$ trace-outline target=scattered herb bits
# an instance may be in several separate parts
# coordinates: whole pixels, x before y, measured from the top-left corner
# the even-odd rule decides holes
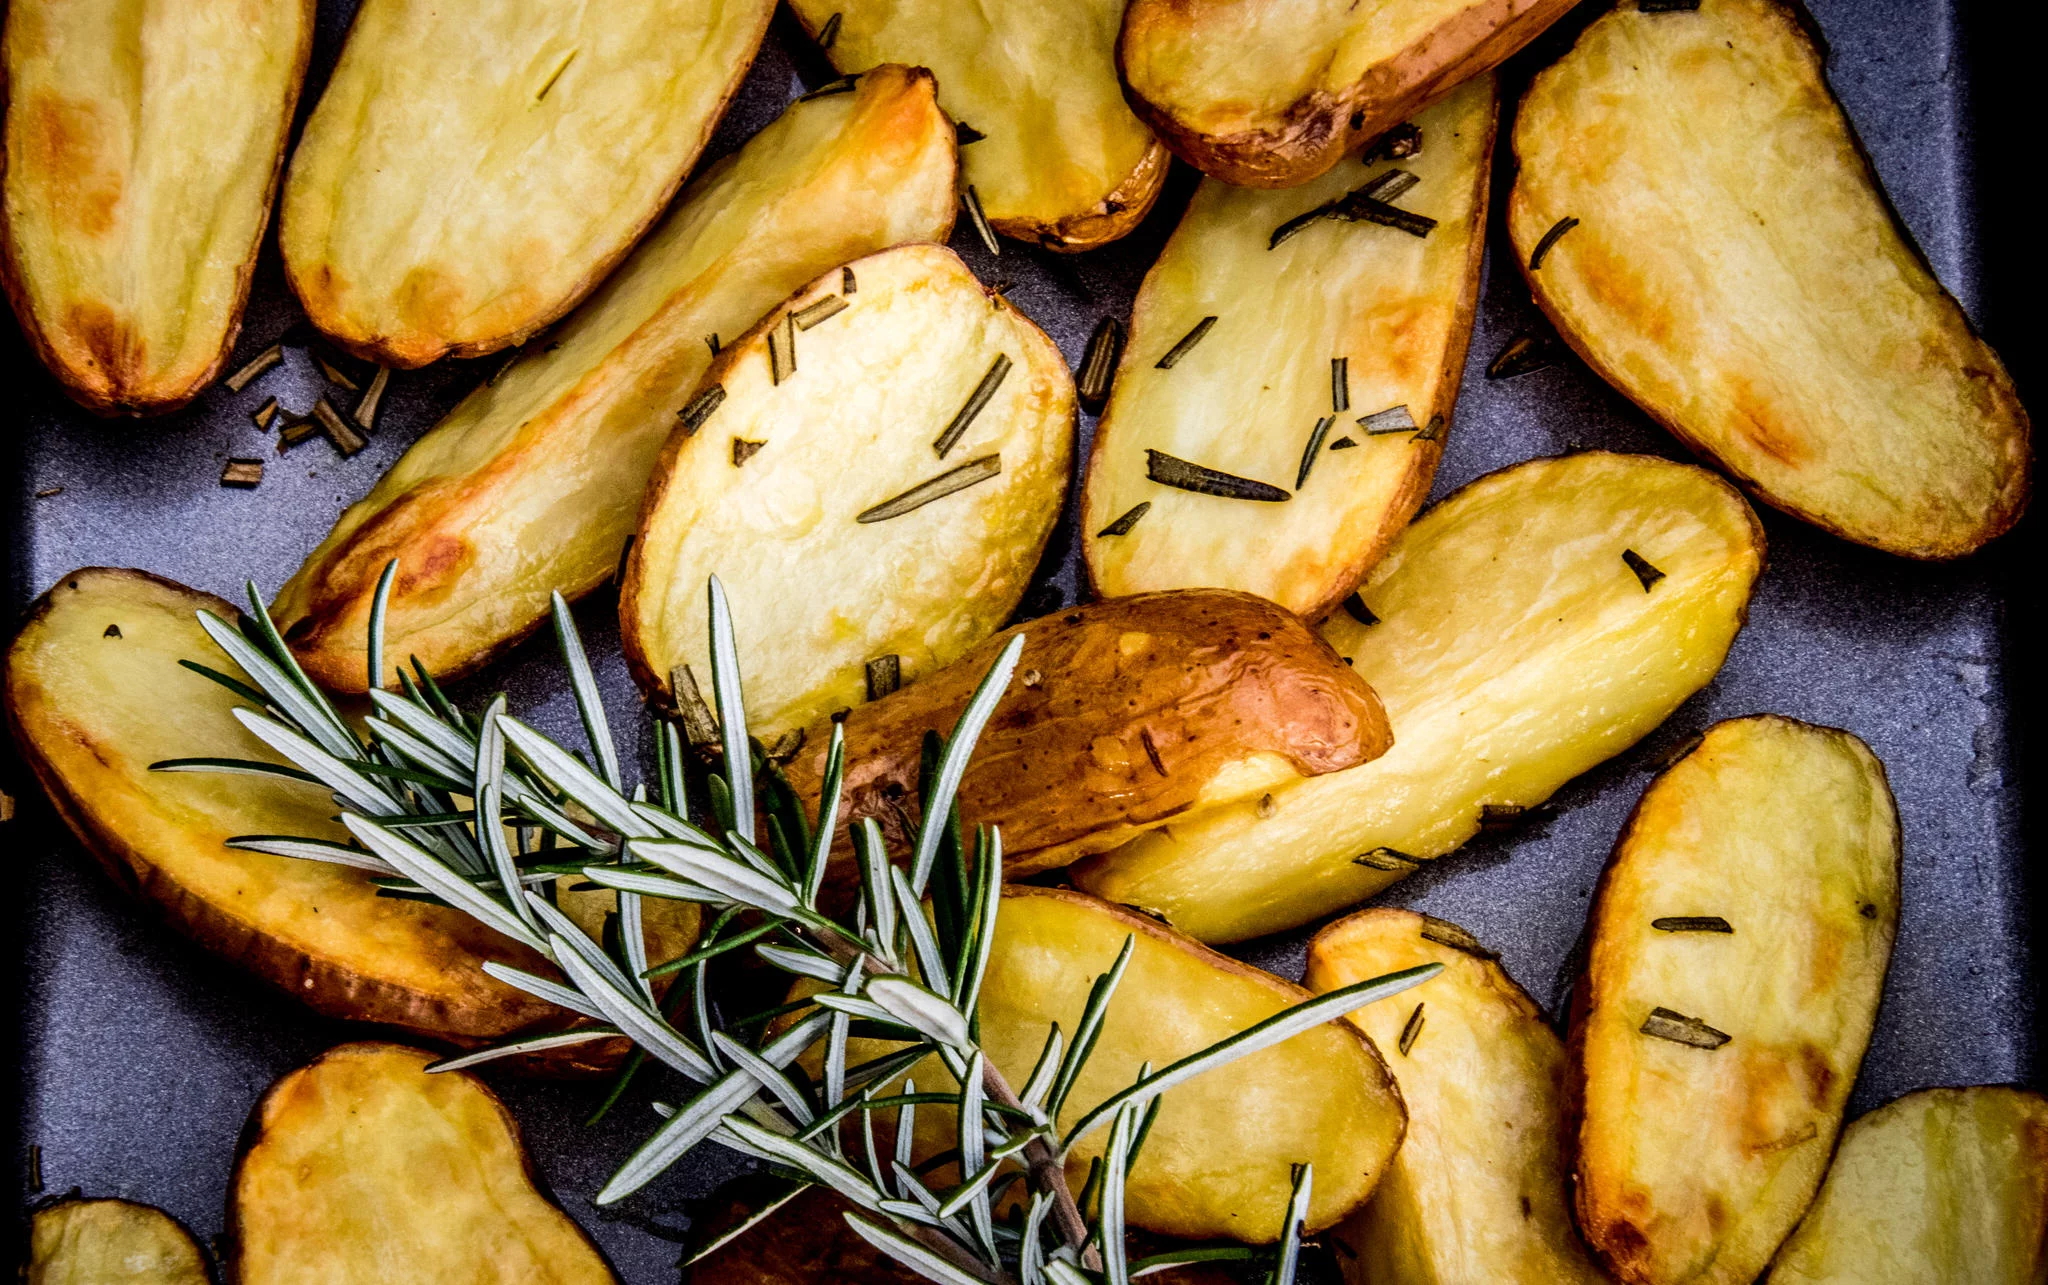
[[[1660,1006],[1654,1008],[1639,1029],[1641,1034],[1706,1050],[1715,1050],[1730,1042],[1731,1036],[1696,1018]]]
[[[686,437],[693,436],[726,398],[726,393],[722,385],[712,385],[696,394],[677,415]]]
[[[346,459],[367,446],[367,440],[345,421],[326,398],[322,397],[316,401],[313,410],[313,418],[340,454]]]
[[[1299,466],[1295,489],[1299,491],[1307,481],[1329,431],[1337,418],[1333,415],[1328,415],[1319,419],[1309,435]]]
[[[817,301],[794,313],[792,319],[797,329],[808,330],[838,315],[849,307],[843,296],[833,295]]]
[[[1734,930],[1727,920],[1719,916],[1680,916],[1676,917],[1662,917],[1652,920],[1652,929],[1669,933],[1703,933],[1732,934]]]
[[[1131,508],[1099,532],[1097,537],[1113,537],[1127,535],[1146,514],[1152,506],[1150,501],[1143,501]]]
[[[857,292],[857,281],[854,271],[850,266],[842,267],[842,286],[841,291],[842,295],[850,295]]]
[[[1343,608],[1352,619],[1365,626],[1377,625],[1381,621],[1367,606],[1359,592],[1354,592],[1343,601]]]
[[[825,97],[852,92],[857,86],[859,78],[858,74],[844,76],[825,83],[799,97],[796,102],[806,102]]]
[[[1532,252],[1529,265],[1531,271],[1538,270],[1551,250],[1562,237],[1580,224],[1580,220],[1573,216],[1565,216],[1557,221],[1541,238]]]
[[[867,699],[873,701],[894,693],[901,688],[901,657],[896,654],[885,654],[869,660],[865,666],[865,676]]]
[[[705,342],[711,355],[715,357],[721,352],[721,344],[719,335],[714,332],[705,337]]]
[[[254,488],[262,483],[265,466],[261,460],[253,459],[231,458],[226,462],[220,481],[223,486],[243,488]]]
[[[1548,337],[1526,332],[1513,336],[1487,367],[1486,377],[1491,380],[1513,378],[1547,368],[1555,364],[1553,342]]]
[[[223,383],[232,392],[240,392],[250,383],[264,373],[282,363],[283,354],[281,345],[273,344],[227,378]]]
[[[1077,394],[1082,407],[1091,414],[1099,415],[1106,405],[1112,386],[1116,368],[1124,346],[1125,334],[1122,324],[1115,317],[1104,317],[1096,326],[1086,348],[1077,381]]]
[[[970,461],[858,514],[856,520],[863,525],[884,521],[904,515],[935,501],[997,476],[1001,470],[1000,454]]]
[[[347,391],[360,391],[360,386],[336,365],[328,356],[315,352],[313,356],[313,360],[327,383]]]
[[[1431,416],[1430,420],[1415,436],[1413,440],[1417,442],[1430,442],[1439,440],[1446,423],[1445,417],[1441,414]]]
[[[390,378],[390,368],[379,366],[355,410],[354,419],[366,431],[374,429],[376,418]]]
[[[793,760],[801,751],[806,740],[806,733],[804,729],[798,728],[782,735],[766,753],[769,759],[778,764],[784,764]]]
[[[261,431],[268,431],[279,413],[280,405],[276,397],[271,397],[259,409],[252,414],[252,419],[256,427]]]
[[[1405,403],[1359,418],[1357,422],[1369,436],[1388,435],[1415,431],[1419,427]]]
[[[1271,792],[1261,796],[1256,806],[1256,813],[1261,820],[1269,819],[1277,813],[1277,806]]]
[[[1382,173],[1347,195],[1316,207],[1281,224],[1269,237],[1269,250],[1274,249],[1319,220],[1328,218],[1351,222],[1367,219],[1366,208],[1393,210],[1388,203],[1417,185],[1419,178],[1410,172],[1396,169]],[[1417,219],[1422,217],[1395,210],[1394,215]],[[1424,220],[1432,230],[1435,220]]]
[[[1358,444],[1355,439],[1347,435],[1338,438],[1330,444],[1329,449],[1335,451],[1356,448]]]
[[[103,632],[102,637],[114,639],[118,640],[124,637],[119,625],[110,623]]]
[[[279,452],[282,453],[289,448],[294,447],[320,434],[320,425],[309,418],[291,421],[281,428],[279,436]]]
[[[741,467],[768,443],[760,440],[752,440],[734,437],[731,443],[731,459],[734,467]]]
[[[703,696],[690,666],[686,662],[671,670],[670,686],[685,739],[692,747],[701,750],[714,750],[721,744],[721,732],[716,718]]]
[[[1350,404],[1348,373],[1348,357],[1339,357],[1331,359],[1332,414],[1340,414],[1348,411]]]
[[[995,234],[985,215],[975,186],[971,184],[965,188],[961,199],[974,228],[985,247],[991,255],[1000,256],[1000,248]]]
[[[833,47],[841,27],[843,16],[840,12],[835,12],[829,17],[820,31],[818,38],[819,47],[823,50],[829,50]]]
[[[962,407],[934,442],[934,448],[939,458],[943,459],[964,435],[1000,387],[1012,367],[1012,361],[1007,354],[999,353]]]
[[[1352,858],[1354,864],[1386,872],[1406,873],[1420,868],[1421,860],[1392,848],[1382,846]]]
[[[985,134],[963,121],[958,121],[955,126],[956,132],[956,146],[965,146],[981,141],[986,138]]]
[[[1384,135],[1377,146],[1368,154],[1378,159],[1393,160],[1408,159],[1422,154],[1424,137],[1422,129],[1411,121],[1397,126]]]
[[[1456,924],[1424,914],[1420,934],[1422,938],[1485,960],[1498,959],[1497,954],[1489,950],[1469,932]]]
[[[1425,1021],[1425,1003],[1418,1002],[1403,1027],[1398,1040],[1398,1050],[1402,1056],[1409,1056],[1424,1027]]]
[[[1665,578],[1665,573],[1631,549],[1625,549],[1622,554],[1622,559],[1640,582],[1645,593],[1650,592],[1658,582]]]
[[[1267,483],[1245,478],[1186,461],[1153,449],[1147,449],[1148,477],[1154,482],[1192,492],[1224,498],[1260,502],[1281,502],[1290,499],[1288,491]]]
[[[1171,370],[1194,348],[1201,342],[1218,321],[1218,316],[1211,315],[1204,317],[1160,358],[1156,365],[1156,369]]]

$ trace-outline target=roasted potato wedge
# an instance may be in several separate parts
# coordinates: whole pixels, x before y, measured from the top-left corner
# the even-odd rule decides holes
[[[551,591],[579,596],[611,577],[634,527],[648,475],[721,336],[733,340],[776,302],[827,269],[899,242],[944,238],[952,225],[956,166],[952,125],[937,108],[929,73],[889,65],[871,70],[854,92],[799,103],[693,185],[678,208],[591,301],[555,332],[553,344],[520,357],[412,446],[366,498],[352,506],[280,593],[273,611],[307,670],[329,687],[358,692],[366,685],[365,639],[376,585],[388,560],[400,560],[385,627],[394,664],[416,654],[438,675],[468,671],[545,620]]]
[[[1408,1134],[1370,1202],[1334,1232],[1349,1252],[1337,1255],[1348,1280],[1359,1285],[1456,1285],[1485,1279],[1547,1285],[1602,1285],[1608,1279],[1590,1260],[1572,1222],[1564,1103],[1565,1049],[1535,1004],[1491,956],[1476,952],[1465,931],[1407,910],[1370,909],[1327,926],[1310,942],[1304,984],[1318,994],[1423,963],[1440,963],[1445,970],[1406,997],[1361,1009],[1350,1017],[1386,1056],[1409,1111]]]
[[[645,688],[665,697],[676,666],[709,676],[706,578],[716,573],[729,585],[751,729],[770,738],[860,700],[868,660],[894,654],[902,677],[916,677],[950,663],[999,626],[1016,608],[1058,515],[1071,465],[1076,403],[1072,377],[1056,345],[941,245],[908,245],[857,260],[810,282],[717,356],[656,465],[621,585],[620,618],[624,653]]]
[[[938,78],[942,106],[961,125],[963,183],[996,231],[1058,251],[1081,252],[1125,235],[1145,217],[1163,185],[1170,159],[1164,147],[1131,112],[1118,88],[1112,54],[1124,0],[1045,0],[987,10],[934,0],[792,0],[790,8],[839,71],[860,76],[879,63],[896,62],[930,68]]]
[[[152,904],[180,931],[328,1016],[372,1022],[464,1047],[571,1024],[570,1015],[485,975],[480,965],[494,958],[526,969],[545,968],[539,957],[452,908],[380,896],[364,874],[343,866],[227,848],[224,840],[249,833],[347,839],[323,790],[249,775],[151,772],[148,765],[170,758],[209,757],[276,759],[229,716],[241,699],[178,662],[186,659],[239,675],[195,620],[200,609],[234,620],[235,608],[220,599],[135,571],[88,569],[70,574],[40,599],[5,659],[5,709],[16,744],[69,826],[120,885]],[[698,908],[687,903],[649,901],[650,957],[666,959],[688,950],[698,931]],[[529,1071],[567,1074],[617,1064],[622,1041],[571,1046],[526,1060]],[[602,905],[588,902],[574,909],[580,922],[602,924]]]
[[[1015,677],[977,744],[957,796],[965,823],[1000,826],[1008,872],[1013,876],[1049,869],[1112,847],[1165,821],[1362,763],[1387,751],[1391,737],[1376,695],[1303,621],[1266,600],[1233,591],[1199,590],[1138,595],[1089,604],[1007,629],[928,678],[845,715],[844,818],[875,817],[894,850],[906,850],[919,813],[920,747],[927,731],[948,737],[981,679],[1014,634],[1027,638]],[[810,727],[786,774],[807,807],[815,807],[822,788],[831,724]],[[834,872],[849,883],[854,876],[848,860]]]
[[[1752,1282],[1797,1222],[1821,1181],[1876,1014],[1899,912],[1900,830],[1882,764],[1857,737],[1772,715],[1722,722],[1647,790],[1624,831],[1595,895],[1588,966],[1575,994],[1571,1041],[1579,1224],[1591,1246],[1621,1280],[1639,1284]]]
[[[422,1285],[472,1285],[478,1281],[530,1282],[534,1285],[612,1285],[616,1278],[582,1230],[537,1188],[513,1119],[484,1083],[462,1072],[427,1074],[433,1055],[392,1044],[360,1043],[340,1046],[274,1084],[256,1108],[248,1145],[236,1167],[229,1205],[237,1285],[378,1285],[401,1280]]]
[[[1325,638],[1375,687],[1396,737],[1389,753],[1361,767],[1277,789],[1267,798],[1180,819],[1075,868],[1075,881],[1100,896],[1150,909],[1202,941],[1233,941],[1297,925],[1361,900],[1473,836],[1483,820],[1538,805],[1569,780],[1636,742],[1715,675],[1740,625],[1763,560],[1763,534],[1750,508],[1733,489],[1702,469],[1653,458],[1594,452],[1521,464],[1474,482],[1428,512],[1403,533],[1354,598],[1322,625]],[[1639,573],[1624,554],[1645,560]]]
[[[1365,170],[1347,166],[1299,189],[1276,193],[1204,181],[1139,293],[1121,366],[1092,448],[1081,518],[1090,577],[1102,594],[1215,585],[1257,593],[1316,619],[1358,585],[1427,496],[1456,398],[1479,284],[1495,113],[1493,79],[1482,76],[1418,118],[1427,146],[1415,157]],[[1395,170],[1419,181],[1400,204],[1437,221],[1422,237],[1394,227],[1329,218],[1297,222],[1352,192],[1390,183]],[[1293,492],[1273,504],[1184,489],[1154,481],[1154,451]],[[1207,318],[1215,318],[1192,349],[1183,340]]]
[[[1705,0],[1692,12],[1642,12],[1631,4],[1597,20],[1564,58],[1537,76],[1519,110],[1513,141],[1520,169],[1508,207],[1509,230],[1537,300],[1565,338],[1595,369],[1683,440],[1775,507],[1864,545],[1916,558],[1953,558],[1978,548],[2016,522],[2030,490],[2030,425],[2009,377],[1901,227],[1823,75],[1822,53],[1791,6],[1776,0]]]
[[[1348,152],[1384,135],[1441,94],[1494,68],[1572,6],[1573,0],[1221,0],[1131,0],[1115,51],[1130,105],[1178,156],[1214,178],[1242,187],[1283,188],[1306,184],[1332,170]]]
[[[1922,1090],[1865,1115],[1847,1126],[1822,1187],[1798,1229],[1780,1250],[1768,1277],[1769,1285],[2033,1285],[2048,1277],[2048,1101],[2029,1091],[2002,1087]]]
[[[96,413],[141,415],[171,411],[191,400],[218,375],[234,346],[311,47],[314,0],[205,0],[162,7],[134,0],[14,0],[6,13],[1,88],[6,100],[0,219],[0,274],[27,341],[73,399]]]
[[[163,1210],[123,1200],[68,1198],[35,1210],[31,1218],[29,1259],[23,1278],[27,1285],[211,1285],[205,1254],[187,1230]]]
[[[538,0],[363,0],[330,79],[294,151],[283,193],[279,240],[288,280],[314,325],[358,357],[407,369],[447,356],[477,356],[519,343],[569,310],[608,274],[663,209],[701,151],[766,33],[773,0],[619,0],[593,7]]]

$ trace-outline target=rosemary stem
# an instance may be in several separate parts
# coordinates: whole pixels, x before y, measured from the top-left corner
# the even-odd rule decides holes
[[[1067,1184],[1064,1167],[1052,1146],[1041,1135],[1028,1143],[1023,1153],[1033,1183],[1040,1189],[1049,1192],[1054,1200],[1053,1213],[1064,1239],[1082,1260],[1083,1267],[1099,1270],[1101,1265],[1096,1251],[1088,1247],[1089,1229]],[[999,1104],[1021,1110],[1022,1104],[991,1058],[985,1059],[983,1080],[988,1097]]]

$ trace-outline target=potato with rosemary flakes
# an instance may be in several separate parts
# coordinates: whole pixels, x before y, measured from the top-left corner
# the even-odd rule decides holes
[[[72,1196],[36,1209],[30,1217],[29,1256],[22,1278],[26,1285],[210,1285],[206,1256],[189,1232],[172,1217],[158,1208],[117,1199],[83,1199]]]
[[[2048,1278],[2048,1101],[2036,1093],[2009,1087],[1934,1088],[1907,1095],[1856,1120],[1845,1129],[1819,1194],[1799,1227],[1780,1250],[1767,1277],[1767,1285],[2032,1285]]]
[[[1593,1264],[1573,1224],[1564,1101],[1565,1049],[1538,1007],[1463,928],[1406,910],[1372,908],[1321,929],[1309,946],[1304,985],[1320,993],[1421,964],[1440,963],[1445,971],[1400,997],[1361,1009],[1350,1017],[1385,1055],[1410,1114],[1406,1137],[1370,1203],[1334,1230],[1346,1279],[1359,1285],[1456,1285],[1490,1279],[1532,1285],[1604,1285],[1608,1278]]]
[[[469,671],[546,620],[553,590],[575,598],[611,578],[634,528],[649,473],[721,337],[729,343],[787,294],[829,268],[896,243],[945,238],[952,223],[956,166],[952,126],[938,109],[929,73],[890,65],[870,71],[854,92],[798,103],[691,186],[676,210],[591,301],[554,332],[552,342],[512,361],[411,447],[367,496],[351,507],[279,594],[273,610],[304,667],[330,688],[359,691],[365,687],[367,623],[379,578],[390,559],[400,560],[385,626],[393,669],[415,655],[441,676]]]
[[[294,150],[281,205],[279,242],[289,283],[315,326],[356,356],[397,368],[416,368],[445,356],[480,356],[521,342],[568,311],[604,279],[656,219],[696,160],[759,48],[773,10],[772,0],[613,0],[601,6],[565,5],[549,0],[362,0],[337,64]]]
[[[523,1285],[615,1285],[615,1277],[585,1233],[539,1190],[511,1114],[481,1081],[463,1072],[427,1073],[433,1055],[392,1044],[360,1043],[340,1046],[274,1083],[257,1106],[233,1179],[229,1209],[233,1278],[237,1285],[473,1285],[478,1282],[519,1282]]]
[[[1750,1285],[1794,1226],[1819,1188],[1876,1015],[1899,913],[1901,846],[1898,818],[1882,765],[1863,742],[1847,733],[1768,715],[1723,722],[1645,791],[1602,876],[1590,922],[1591,953],[1573,1000],[1570,1091],[1576,1122],[1577,1213],[1588,1243],[1618,1278],[1633,1285]]]
[[[817,277],[724,348],[702,378],[654,471],[620,587],[621,637],[627,661],[648,692],[670,699],[672,672],[685,663],[708,679],[706,578],[718,575],[729,592],[751,730],[768,741],[861,700],[869,661],[895,655],[898,677],[912,680],[952,662],[1002,624],[1016,608],[1058,515],[1070,469],[1076,393],[1065,361],[1052,341],[942,245],[909,245],[872,255]]]
[[[1568,54],[1536,77],[1518,111],[1513,147],[1519,164],[1507,226],[1536,298],[1566,340],[1602,375],[1695,450],[1715,461],[1768,503],[1852,541],[1915,558],[1953,558],[1977,549],[2017,521],[2030,488],[2030,424],[2006,370],[1929,268],[1897,218],[1824,76],[1822,52],[1794,5],[1776,0],[1704,0],[1692,11],[1650,12],[1629,4],[1594,21]]]
[[[1330,610],[1364,577],[1425,499],[1449,429],[1478,291],[1495,112],[1493,79],[1482,76],[1417,117],[1424,150],[1404,160],[1337,169],[1302,188],[1272,193],[1205,180],[1138,294],[1120,370],[1094,440],[1080,516],[1091,581],[1104,595],[1190,586],[1221,586],[1258,593],[1315,619]],[[1160,454],[1232,476],[1181,478]]]
[[[75,401],[98,414],[156,415],[185,405],[215,379],[233,350],[313,39],[314,0],[192,0],[170,5],[136,0],[15,0],[7,8],[0,72],[7,112],[0,148],[0,275],[28,343]]]
[[[1304,923],[1371,896],[1431,859],[1454,851],[1487,823],[1506,822],[1647,734],[1716,674],[1741,624],[1763,560],[1763,531],[1739,493],[1706,470],[1651,457],[1593,452],[1525,463],[1477,480],[1434,507],[1405,531],[1355,595],[1322,625],[1324,636],[1378,692],[1394,735],[1393,749],[1362,766],[1278,788],[1267,796],[1179,819],[1074,868],[1075,881],[1097,895],[1150,909],[1202,941],[1235,941]]]

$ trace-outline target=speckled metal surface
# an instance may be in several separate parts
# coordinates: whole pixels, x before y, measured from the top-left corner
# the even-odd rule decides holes
[[[1494,947],[1540,1002],[1552,1003],[1602,861],[1660,754],[1716,719],[1766,710],[1855,730],[1887,762],[1906,831],[1905,913],[1877,1031],[1852,1103],[1857,1112],[1924,1085],[2045,1079],[2032,1037],[2034,1004],[2016,751],[2010,606],[2024,563],[2013,540],[1959,566],[1918,566],[1855,549],[1765,511],[1772,555],[1749,621],[1720,677],[1641,746],[1560,792],[1555,819],[1522,833],[1483,839],[1381,898],[1461,922]],[[204,1236],[219,1232],[236,1139],[256,1098],[274,1078],[357,1031],[319,1020],[163,929],[98,875],[16,774],[24,814],[0,833],[15,870],[16,1021],[12,1023],[16,1156],[36,1144],[44,1185],[164,1205]],[[273,591],[347,504],[481,376],[482,363],[449,363],[394,379],[372,445],[347,462],[317,441],[280,458],[248,415],[268,395],[304,412],[320,378],[301,356],[240,395],[216,388],[183,414],[142,423],[100,423],[64,401],[10,328],[1,342],[8,379],[9,608],[14,611],[76,565],[131,565],[227,595],[246,577]],[[1944,281],[1981,320],[1986,289],[1981,197],[1962,0],[1817,0],[1810,6],[1833,46],[1832,79],[1903,215]],[[1483,379],[1484,364],[1535,315],[1518,273],[1491,260],[1463,392],[1435,494],[1522,459],[1583,445],[1681,455],[1673,442],[1575,361],[1502,383]],[[671,1281],[686,1204],[732,1171],[728,1156],[707,1149],[617,1211],[598,1211],[589,1198],[651,1120],[643,1094],[597,1129],[584,1129],[591,1088],[500,1081],[547,1181],[631,1283]],[[1193,186],[1178,170],[1157,213],[1126,242],[1070,260],[1009,244],[993,259],[964,230],[954,243],[985,280],[1011,280],[1010,299],[1048,330],[1075,362],[1097,317],[1127,314],[1135,288]],[[820,72],[784,14],[714,143],[711,156],[733,149]],[[567,732],[574,716],[547,643],[528,643],[483,679],[544,726]],[[299,319],[267,247],[236,360],[247,359]],[[617,715],[636,707],[605,590],[578,609]],[[1081,591],[1071,509],[1022,614],[1063,606]],[[1306,932],[1249,944],[1238,953],[1279,972],[1299,975]],[[349,5],[323,3],[310,102],[337,50]],[[237,492],[216,484],[228,455],[262,455],[271,467],[261,488]],[[1556,32],[1518,61],[1511,82],[1556,51],[1566,33]]]

